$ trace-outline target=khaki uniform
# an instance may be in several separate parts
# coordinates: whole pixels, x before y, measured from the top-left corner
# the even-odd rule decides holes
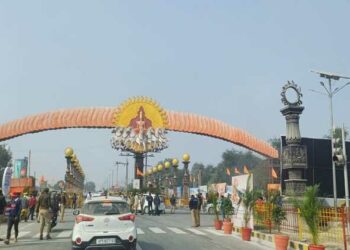
[[[38,201],[36,209],[36,213],[39,214],[41,224],[40,227],[40,238],[42,238],[45,225],[46,223],[47,227],[47,237],[51,236],[50,235],[51,229],[51,214],[49,210],[50,208],[50,198],[49,194],[44,192],[44,193],[41,194]]]

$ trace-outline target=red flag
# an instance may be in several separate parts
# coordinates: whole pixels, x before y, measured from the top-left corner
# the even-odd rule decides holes
[[[240,172],[237,167],[235,167],[234,172],[236,174],[240,174]]]
[[[277,173],[275,171],[273,167],[272,168],[272,177],[276,179],[278,178]]]
[[[250,173],[247,166],[245,165],[243,169],[244,174],[249,174]]]
[[[229,168],[226,168],[226,173],[229,177],[231,175],[230,170]]]
[[[144,176],[144,175],[137,167],[137,170],[136,175],[139,176]]]

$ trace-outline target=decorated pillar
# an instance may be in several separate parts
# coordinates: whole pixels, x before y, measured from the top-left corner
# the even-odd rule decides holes
[[[283,171],[287,171],[288,175],[288,179],[284,180],[286,187],[285,193],[288,195],[301,195],[305,192],[307,180],[304,177],[304,172],[307,167],[307,147],[301,143],[301,136],[299,126],[299,119],[304,109],[301,99],[302,95],[301,90],[293,81],[289,81],[284,86],[281,93],[282,99],[282,103],[286,106],[280,111],[286,119],[286,145],[283,149],[282,154],[282,161]]]
[[[167,146],[166,130],[168,126],[168,118],[165,111],[154,101],[152,99],[145,97],[134,97],[136,98],[131,98],[119,106],[113,116],[113,124],[115,127],[112,132],[112,136],[111,143],[113,148],[117,150],[131,152],[135,158],[135,174],[134,178],[140,180],[140,187],[143,187],[144,155],[150,152],[159,152],[168,147]]]
[[[179,162],[177,159],[173,159],[172,162],[173,170],[174,172],[172,184],[173,186],[173,192],[176,198],[177,196],[177,170]]]
[[[143,174],[142,174],[144,170],[144,154],[142,153],[135,153],[134,158],[135,156],[135,162],[134,171],[135,175],[134,177],[135,179],[139,179],[140,183],[140,187],[143,187],[143,180],[144,182]]]
[[[190,155],[186,153],[186,154],[183,155],[184,172],[183,181],[183,199],[189,199],[189,171],[188,169],[190,161]]]

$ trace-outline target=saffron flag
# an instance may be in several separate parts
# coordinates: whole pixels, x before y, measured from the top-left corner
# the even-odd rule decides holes
[[[234,172],[236,174],[240,174],[240,172],[237,167],[235,167]]]
[[[243,169],[244,174],[249,174],[250,173],[247,166],[245,165]]]
[[[229,177],[231,175],[230,170],[229,168],[226,168],[226,173]]]
[[[144,176],[144,175],[137,167],[137,170],[136,175],[139,176]]]
[[[275,171],[273,167],[272,168],[272,177],[276,179],[278,178],[277,173]]]

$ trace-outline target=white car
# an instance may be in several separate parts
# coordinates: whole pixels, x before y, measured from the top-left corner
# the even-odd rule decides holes
[[[135,224],[135,215],[131,213],[128,204],[123,199],[116,197],[102,197],[99,199],[95,198],[85,202],[81,211],[76,210],[72,213],[75,215],[75,223],[73,228],[72,241],[72,250],[83,249],[120,249],[135,250],[137,242],[137,232]]]

